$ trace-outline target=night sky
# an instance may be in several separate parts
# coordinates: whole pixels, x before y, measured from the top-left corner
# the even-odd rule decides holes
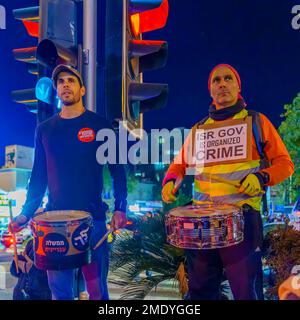
[[[167,106],[163,109],[145,114],[145,129],[156,128],[190,127],[206,115],[210,100],[207,85],[208,75],[213,66],[219,63],[230,63],[239,71],[242,82],[242,94],[250,109],[255,109],[267,115],[277,128],[280,123],[284,104],[290,103],[300,90],[300,30],[293,30],[291,23],[293,16],[291,12],[293,6],[300,3],[296,1],[280,0],[227,0],[223,1],[191,0],[169,0],[170,10],[168,23],[164,29],[149,34],[144,38],[156,40],[167,40],[169,44],[169,56],[166,68],[144,74],[144,81],[168,83],[170,92]],[[35,45],[37,40],[28,36],[21,22],[14,19],[10,10],[16,8],[37,5],[39,1],[29,0],[0,1],[0,5],[5,5],[7,12],[7,30],[0,30],[0,140],[0,166],[4,161],[4,145],[17,144],[32,146],[36,120],[35,115],[28,112],[24,106],[16,104],[10,100],[10,90],[34,87],[35,77],[27,73],[24,63],[14,61],[12,53],[13,48]]]

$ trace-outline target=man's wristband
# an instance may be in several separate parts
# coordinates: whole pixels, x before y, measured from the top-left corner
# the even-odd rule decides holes
[[[270,177],[268,173],[263,171],[262,171],[255,173],[255,174],[259,180],[262,187],[269,183],[270,179]]]
[[[270,180],[270,176],[268,172],[262,171],[260,172],[259,172],[262,177],[264,185],[268,184]]]

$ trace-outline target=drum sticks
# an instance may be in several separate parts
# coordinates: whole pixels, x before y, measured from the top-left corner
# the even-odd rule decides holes
[[[240,183],[229,180],[224,179],[218,176],[211,174],[212,175],[206,174],[205,175],[205,176],[215,181],[222,182],[220,183],[225,183],[233,186],[237,188],[241,187],[240,186]],[[259,193],[263,194],[266,192],[263,190]]]
[[[94,247],[93,250],[96,250],[105,240],[109,235],[111,233],[114,231],[114,228],[110,228],[105,234],[98,242]]]
[[[224,179],[218,176],[212,174],[210,175],[206,174],[206,178],[207,177],[215,181],[222,182],[220,183],[225,183],[236,187],[237,188],[241,187],[240,186],[240,183],[229,180]]]

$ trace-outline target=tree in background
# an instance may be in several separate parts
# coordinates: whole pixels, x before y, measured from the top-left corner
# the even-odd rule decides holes
[[[283,200],[285,204],[289,204],[295,201],[300,192],[300,129],[300,93],[298,93],[297,97],[293,100],[292,104],[288,104],[284,105],[285,113],[281,116],[285,118],[285,119],[281,124],[279,128],[279,132],[287,148],[294,163],[295,167],[295,171],[294,175],[280,184],[281,192],[283,196]]]
[[[112,182],[108,167],[106,164],[103,168],[103,199],[107,202],[109,202],[109,200],[112,200],[112,190],[113,192]],[[138,180],[130,170],[129,166],[125,166],[127,183],[127,190],[128,194],[132,193],[138,186]]]

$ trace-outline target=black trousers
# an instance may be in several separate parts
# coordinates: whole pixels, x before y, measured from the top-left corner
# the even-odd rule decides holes
[[[196,250],[186,250],[189,284],[189,292],[191,300],[218,300],[220,297],[220,286],[222,279],[224,269],[232,291],[235,300],[252,300],[263,299],[262,287],[258,293],[257,288],[261,287],[261,278],[262,270],[261,253],[260,249],[262,245],[263,235],[262,224],[262,220],[259,212],[251,208],[246,206],[244,212],[245,225],[244,228],[244,239],[242,243],[230,247],[218,249]]]

